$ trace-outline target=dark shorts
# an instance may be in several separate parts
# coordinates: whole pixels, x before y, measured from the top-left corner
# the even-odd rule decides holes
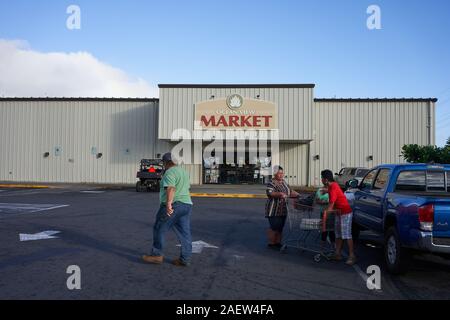
[[[286,218],[286,216],[273,216],[268,218],[270,226],[270,227],[273,231],[282,232],[283,229],[285,224]]]

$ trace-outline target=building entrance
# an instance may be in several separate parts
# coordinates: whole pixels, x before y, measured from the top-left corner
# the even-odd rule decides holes
[[[245,152],[241,152],[227,153],[226,149],[219,150],[215,150],[211,153],[211,157],[205,158],[203,162],[203,184],[266,184],[269,178],[268,174],[271,166],[271,156],[270,152],[249,152],[247,145]]]

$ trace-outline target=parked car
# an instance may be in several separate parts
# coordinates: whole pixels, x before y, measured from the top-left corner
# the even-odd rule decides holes
[[[450,253],[450,165],[404,164],[398,165],[381,165],[370,170],[359,185],[356,179],[351,181],[350,186],[359,188],[354,193],[353,209],[354,215],[353,231],[356,238],[360,230],[368,229],[382,236],[384,240],[384,255],[388,271],[395,274],[406,272],[412,253],[425,252],[444,256],[448,258]]]
[[[335,180],[339,185],[344,190],[348,188],[347,184],[350,180],[355,179],[360,183],[362,179],[367,173],[369,170],[368,168],[356,167],[346,167],[341,169],[339,173],[335,173]]]

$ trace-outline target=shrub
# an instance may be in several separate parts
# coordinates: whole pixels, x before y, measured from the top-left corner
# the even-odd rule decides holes
[[[404,145],[402,149],[402,155],[406,160],[407,162],[414,163],[429,163],[450,164],[450,137],[449,137],[445,146],[441,148],[436,146],[421,146],[414,144]]]

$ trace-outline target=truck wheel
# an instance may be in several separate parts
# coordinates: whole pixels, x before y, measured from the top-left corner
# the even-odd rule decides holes
[[[136,191],[138,192],[142,192],[146,190],[146,188],[144,184],[140,181],[139,180],[136,184]]]
[[[410,261],[411,256],[407,249],[402,247],[399,238],[397,231],[395,226],[390,226],[385,235],[384,249],[385,257],[385,261],[388,271],[393,274],[401,274],[406,272]]]

